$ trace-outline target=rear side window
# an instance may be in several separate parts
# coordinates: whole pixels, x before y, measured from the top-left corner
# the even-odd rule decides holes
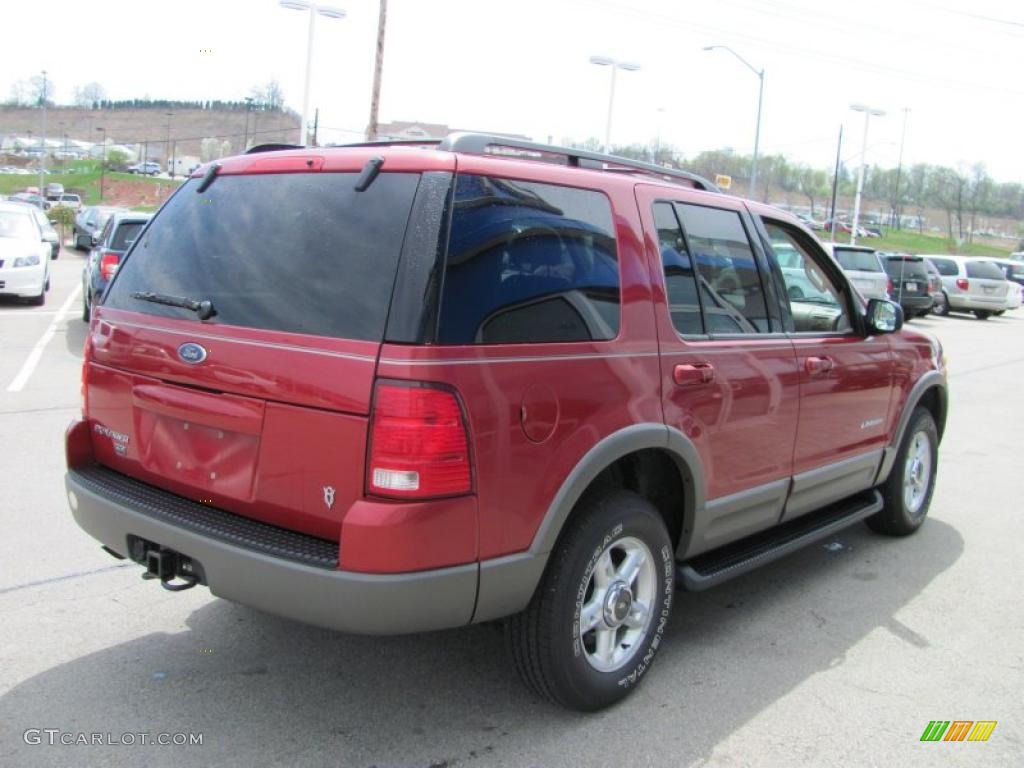
[[[667,202],[658,202],[652,208],[658,236],[670,313],[674,327],[681,335],[699,335],[705,333],[698,296],[697,282],[692,263],[681,228],[672,205]]]
[[[839,248],[835,248],[833,252],[837,260],[844,270],[858,271],[880,273],[883,271],[877,256],[874,252],[843,249]]]
[[[446,344],[486,344],[607,340],[618,335],[620,310],[619,268],[609,199],[599,192],[553,185],[460,174],[456,182],[441,300],[438,340]]]
[[[991,262],[985,261],[969,261],[965,263],[967,278],[989,279],[1004,280],[1005,276],[998,266]]]
[[[113,234],[110,246],[111,250],[126,251],[138,236],[146,222],[125,222],[120,225]]]
[[[770,330],[764,293],[750,244],[739,213],[734,211],[687,204],[677,204],[676,208],[688,241],[692,257],[697,267],[706,328],[708,333],[758,333]]]
[[[364,192],[355,192],[357,173],[262,174],[218,177],[203,194],[196,194],[197,179],[190,180],[164,207],[126,259],[104,300],[106,306],[164,316],[196,319],[191,311],[140,300],[131,294],[147,292],[211,301],[217,313],[209,322],[278,331],[376,341],[383,338],[395,273],[419,175],[383,172]]]
[[[930,261],[938,270],[941,275],[946,276],[957,276],[959,273],[957,262],[949,259],[935,258],[931,258]]]

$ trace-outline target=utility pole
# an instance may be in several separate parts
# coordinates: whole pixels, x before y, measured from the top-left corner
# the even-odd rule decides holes
[[[315,108],[315,113],[312,134],[312,142],[306,145],[314,147],[318,146],[318,131],[319,113],[319,109]]]
[[[387,0],[379,0],[379,16],[373,85],[372,90],[369,122],[366,134],[366,141],[375,141],[378,137],[378,118],[385,38],[387,7]]]
[[[830,241],[835,244],[836,218],[836,205],[838,184],[841,167],[841,152],[842,144],[843,126],[840,125],[838,138],[835,169],[832,189],[830,222]]]
[[[248,137],[249,117],[254,99],[251,97],[245,97],[246,106],[245,125],[243,145],[242,149],[243,153],[248,149]]]
[[[892,217],[892,224],[897,230],[901,230],[900,211],[900,204],[899,191],[903,158],[906,130],[909,108],[903,108],[904,117],[903,122],[898,163],[894,195]]]
[[[174,115],[174,111],[170,111],[166,113],[168,119],[167,124],[167,129],[165,151],[165,163],[170,165],[173,169],[173,162],[171,156],[171,121]]]

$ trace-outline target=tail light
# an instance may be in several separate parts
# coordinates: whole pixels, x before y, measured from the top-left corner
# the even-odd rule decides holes
[[[890,297],[894,294],[894,285],[893,281],[890,276],[887,280],[887,291]]]
[[[964,278],[958,278],[956,281],[956,285],[958,289],[963,291],[967,291],[969,287],[969,283],[968,279]]]
[[[460,403],[454,391],[422,383],[378,382],[375,389],[367,470],[367,492],[372,495],[402,499],[424,499],[468,494],[472,489],[472,472],[470,463],[467,432]]]
[[[110,282],[119,265],[120,256],[117,252],[103,251],[100,255],[100,272],[104,280]]]

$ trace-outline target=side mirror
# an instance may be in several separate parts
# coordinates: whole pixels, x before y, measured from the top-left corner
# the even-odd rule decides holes
[[[866,313],[867,322],[870,329],[876,333],[883,334],[896,332],[902,328],[904,320],[903,311],[899,304],[887,300],[871,299],[868,303]]]
[[[99,237],[95,234],[90,237],[90,242],[92,247],[95,247],[99,245]]]

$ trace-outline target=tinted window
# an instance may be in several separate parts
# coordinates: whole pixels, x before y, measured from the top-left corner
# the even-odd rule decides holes
[[[897,280],[908,279],[912,278],[927,281],[928,276],[922,259],[896,258],[884,258],[883,263],[889,276]]]
[[[824,255],[808,248],[789,227],[775,222],[765,221],[773,252],[778,260],[786,291],[795,332],[817,333],[828,332],[849,332],[852,328],[846,302],[840,284],[830,276],[826,268]]]
[[[1004,274],[994,263],[986,261],[969,261],[965,263],[967,278],[992,279],[1002,280],[1006,278]]]
[[[698,297],[697,283],[692,264],[677,217],[670,203],[656,203],[652,208],[658,236],[669,307],[673,324],[678,332],[685,335],[703,334],[704,330]]]
[[[957,276],[959,273],[958,264],[954,261],[949,259],[935,258],[930,258],[929,260],[938,270],[941,275],[946,276]]]
[[[438,339],[446,344],[552,342],[612,339],[618,334],[620,303],[618,262],[609,200],[601,193],[559,186],[468,175],[457,177],[442,294]]]
[[[125,222],[120,224],[114,233],[109,247],[113,250],[123,251],[127,250],[137,237],[145,225],[145,222]]]
[[[692,205],[676,204],[676,210],[681,220],[698,273],[706,328],[709,333],[755,333],[769,331],[769,323],[764,295],[751,248],[739,214],[733,211]]]
[[[849,270],[880,273],[883,271],[877,256],[874,252],[862,251],[834,248],[833,252],[837,260],[845,270]]]
[[[281,331],[368,340],[382,339],[398,260],[419,175],[384,172],[363,192],[354,191],[357,173],[323,173],[232,176],[218,177],[202,195],[196,194],[197,180],[190,180],[164,207],[123,263],[104,301],[108,306],[159,315],[195,319],[193,312],[131,298],[133,292],[148,291],[211,301],[218,314],[209,322]]]

